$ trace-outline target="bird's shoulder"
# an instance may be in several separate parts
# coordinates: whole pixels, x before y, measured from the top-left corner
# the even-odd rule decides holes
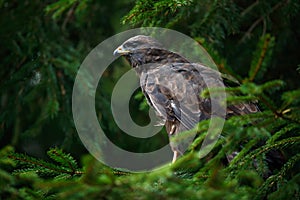
[[[183,79],[188,81],[192,83],[197,83],[202,82],[206,80],[211,80],[216,79],[221,80],[222,78],[220,73],[219,72],[204,65],[196,63],[167,63],[165,64],[154,64],[147,68],[148,69],[143,72],[144,76],[147,75],[147,78],[153,79],[160,82],[165,82],[171,80],[181,80]]]

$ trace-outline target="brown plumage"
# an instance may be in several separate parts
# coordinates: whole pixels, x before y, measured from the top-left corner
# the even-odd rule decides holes
[[[161,124],[164,124],[170,138],[183,131],[189,130],[195,127],[198,122],[202,120],[209,119],[213,113],[211,113],[211,102],[210,98],[201,98],[200,93],[207,88],[207,84],[217,87],[221,87],[222,78],[220,73],[203,65],[196,63],[192,63],[182,56],[166,49],[156,40],[148,36],[138,35],[127,40],[115,50],[114,55],[121,55],[125,57],[136,71],[140,79],[140,85],[149,105],[155,109],[157,115],[161,120]],[[227,107],[227,117],[238,115],[253,113],[258,111],[257,107],[251,103],[241,103],[236,105],[231,105]],[[189,142],[181,142],[179,143],[170,143],[172,150],[174,152],[173,161],[174,163],[179,155],[183,154],[187,147],[186,144]]]

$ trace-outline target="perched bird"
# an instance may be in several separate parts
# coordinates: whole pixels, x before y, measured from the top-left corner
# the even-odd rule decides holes
[[[157,115],[161,120],[161,124],[164,124],[169,137],[173,137],[182,132],[194,128],[198,122],[211,118],[214,114],[211,109],[212,105],[211,98],[205,98],[200,95],[208,86],[219,87],[223,87],[222,77],[220,73],[210,68],[198,63],[193,63],[179,54],[165,49],[161,43],[151,37],[143,35],[138,35],[127,40],[114,51],[114,55],[119,55],[124,56],[135,70],[140,79],[140,84],[142,91],[146,98],[149,105],[153,107]],[[230,105],[225,108],[226,118],[235,115],[240,115],[258,112],[257,106],[252,103],[240,103],[235,105]],[[173,158],[172,162],[175,162],[177,158],[183,154],[187,147],[188,141],[178,143],[170,142],[173,153]],[[188,140],[194,139],[190,137]]]

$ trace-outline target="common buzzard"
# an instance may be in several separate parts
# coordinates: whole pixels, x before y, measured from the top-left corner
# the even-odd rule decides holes
[[[200,95],[208,86],[222,87],[222,78],[220,73],[212,69],[201,64],[191,62],[179,54],[165,49],[161,43],[151,37],[143,35],[138,35],[127,40],[114,51],[114,55],[119,55],[124,56],[135,70],[140,79],[140,85],[149,105],[153,107],[157,116],[161,119],[161,123],[165,125],[169,137],[173,137],[182,132],[194,128],[199,121],[211,118],[215,113],[211,112],[212,103],[210,98],[205,98]],[[225,113],[227,118],[233,115],[240,115],[258,112],[256,105],[249,103],[240,103],[235,105],[231,105],[227,107]],[[169,142],[173,152],[173,158],[172,162],[175,162],[178,157],[183,154],[186,148],[185,143],[177,143]]]

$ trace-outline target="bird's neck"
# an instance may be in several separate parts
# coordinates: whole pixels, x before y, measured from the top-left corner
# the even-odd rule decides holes
[[[162,65],[176,63],[189,63],[189,61],[185,58],[173,52],[169,51],[165,49],[148,48],[146,49],[139,49],[134,52],[126,57],[127,59],[130,63],[133,68],[135,68],[138,73],[142,71],[148,70],[152,68],[155,68]]]

